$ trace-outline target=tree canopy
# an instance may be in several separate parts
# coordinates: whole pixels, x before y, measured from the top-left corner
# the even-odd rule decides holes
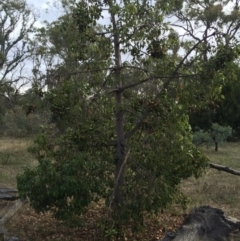
[[[192,142],[192,134],[188,116],[189,108],[197,108],[207,105],[211,100],[219,97],[229,63],[238,58],[239,44],[236,34],[239,29],[239,13],[237,3],[230,12],[226,12],[226,7],[230,1],[129,1],[100,0],[74,2],[63,1],[63,15],[55,21],[38,30],[34,42],[38,62],[35,73],[41,73],[38,68],[44,59],[48,60],[47,71],[39,85],[48,84],[48,89],[45,98],[49,103],[52,114],[52,125],[43,127],[43,132],[36,139],[31,151],[37,158],[40,164],[34,169],[26,169],[24,173],[18,177],[18,188],[22,196],[28,197],[35,210],[39,212],[52,211],[56,217],[64,219],[83,213],[91,202],[104,199],[116,222],[133,219],[137,223],[141,223],[145,212],[150,213],[158,213],[172,203],[186,201],[177,187],[181,181],[193,175],[198,178],[208,165],[208,160],[196,147]]]

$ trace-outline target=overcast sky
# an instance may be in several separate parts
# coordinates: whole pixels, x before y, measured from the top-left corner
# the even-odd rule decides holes
[[[26,0],[30,7],[32,9],[37,13],[38,17],[37,24],[36,22],[37,26],[41,26],[43,21],[48,21],[50,22],[58,18],[60,15],[57,10],[57,9],[53,7],[52,0],[47,1],[43,0],[36,1],[34,0]]]

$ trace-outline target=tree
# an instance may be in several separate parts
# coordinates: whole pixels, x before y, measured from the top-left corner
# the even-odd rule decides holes
[[[27,42],[29,35],[32,31],[33,25],[35,21],[35,18],[31,11],[28,7],[25,1],[20,1],[22,0],[16,1],[7,0],[1,2],[1,19],[0,23],[1,35],[0,41],[1,51],[1,64],[2,74],[1,81],[6,78],[7,74],[14,70],[18,64],[22,62],[26,58],[30,56],[25,54],[30,52],[27,49]]]
[[[187,111],[190,105],[204,106],[212,98],[216,98],[220,92],[219,88],[227,63],[232,62],[238,55],[235,34],[239,27],[234,21],[224,21],[219,17],[226,16],[222,8],[217,16],[208,23],[202,35],[194,32],[191,24],[200,20],[205,21],[207,11],[200,8],[203,1],[194,2],[172,1],[108,1],[78,2],[73,9],[72,29],[77,35],[83,48],[79,49],[74,39],[71,52],[78,55],[77,62],[80,68],[74,73],[66,71],[62,76],[61,85],[52,89],[46,97],[50,102],[53,119],[57,126],[61,130],[60,137],[53,133],[53,129],[45,128],[44,133],[38,137],[31,150],[39,160],[39,165],[34,170],[26,169],[24,174],[18,177],[18,188],[22,196],[28,196],[33,207],[39,212],[50,210],[58,217],[65,218],[81,214],[90,203],[103,198],[108,206],[112,208],[115,222],[132,219],[137,223],[141,223],[145,212],[156,213],[176,201],[184,201],[178,187],[181,180],[193,175],[198,177],[208,165],[208,160],[192,143],[192,135],[188,120]],[[174,25],[165,21],[168,16],[174,16],[180,21],[185,32],[182,41]],[[108,61],[100,61],[99,56],[104,53],[101,42],[107,40],[110,45]],[[98,21],[106,10],[111,21],[98,28]],[[226,35],[225,28],[231,36],[223,42],[222,37]],[[130,59],[124,60],[124,54],[131,55]],[[208,9],[217,4],[209,3]],[[58,26],[64,18],[57,20]],[[65,48],[60,44],[59,50]],[[68,27],[60,30],[68,31]],[[80,54],[85,53],[84,57]]]
[[[208,148],[212,143],[215,145],[215,151],[218,151],[218,147],[219,143],[220,143],[227,140],[228,138],[232,136],[232,128],[228,126],[220,126],[219,124],[215,123],[213,123],[211,129],[210,129],[207,131],[200,130],[194,133],[193,138],[193,143],[197,145],[197,146],[205,144]]]
[[[190,123],[193,129],[196,130],[199,128],[206,131],[210,129],[213,123],[217,123],[222,126],[228,126],[232,127],[233,131],[232,135],[231,140],[239,140],[239,122],[240,108],[239,101],[240,101],[238,93],[240,85],[239,80],[239,69],[238,62],[234,63],[231,63],[226,70],[225,77],[222,84],[221,91],[221,97],[217,99],[209,101],[209,104],[203,108],[189,108]]]
[[[19,89],[24,85],[29,82],[28,76],[22,73],[26,72],[24,66],[24,61],[29,58],[31,54],[31,50],[29,44],[29,37],[33,29],[35,21],[35,16],[27,5],[26,1],[22,0],[13,1],[11,0],[3,0],[0,4],[0,95],[7,100],[13,107],[14,101],[19,93]]]
[[[222,125],[228,125],[232,127],[233,129],[233,136],[238,139],[239,139],[240,135],[240,127],[239,123],[240,113],[240,108],[239,101],[240,101],[238,93],[240,87],[240,83],[239,80],[240,74],[239,63],[235,63],[230,67],[233,69],[232,74],[227,77],[222,89],[222,97],[217,103],[217,107],[215,112],[214,119],[217,122]]]

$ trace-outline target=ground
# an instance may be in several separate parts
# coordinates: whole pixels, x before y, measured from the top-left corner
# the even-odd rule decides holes
[[[190,178],[182,182],[181,187],[182,191],[189,197],[190,201],[187,210],[183,211],[179,206],[175,206],[156,217],[148,218],[145,219],[145,229],[137,234],[132,232],[129,223],[129,231],[126,235],[126,240],[150,241],[159,239],[164,236],[166,231],[174,231],[180,226],[186,215],[194,206],[207,205],[223,209],[226,214],[240,219],[240,177],[210,169],[207,169],[206,174],[197,180]],[[41,241],[45,240],[60,241],[72,241],[76,240],[80,241],[109,240],[114,232],[113,228],[104,231],[104,223],[107,219],[107,211],[102,204],[92,205],[86,215],[82,217],[85,225],[73,229],[61,222],[54,220],[49,213],[45,214],[36,214],[29,206],[29,204],[25,204],[19,212],[6,223],[5,227],[8,232],[19,237],[23,241]],[[37,163],[26,150],[32,140],[28,139],[17,139],[5,138],[0,140],[0,187],[16,187],[16,182],[15,177],[17,173],[21,172],[24,165],[33,166]],[[214,149],[203,149],[212,162],[228,166],[240,170],[240,152],[239,143],[226,143],[219,147],[219,151],[215,153]]]

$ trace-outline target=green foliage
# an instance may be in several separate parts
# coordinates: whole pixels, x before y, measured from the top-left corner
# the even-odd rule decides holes
[[[26,117],[23,112],[21,113],[20,113],[9,112],[5,114],[3,122],[5,125],[5,132],[4,134],[6,135],[18,137],[24,137],[27,133],[28,129],[28,125]]]
[[[18,176],[18,186],[21,193],[31,189],[31,193],[28,193],[28,197],[30,198],[32,207],[38,212],[52,211],[55,217],[67,220],[75,215],[79,215],[83,213],[88,205],[94,200],[97,200],[99,196],[102,196],[105,191],[103,180],[99,180],[99,165],[101,164],[98,160],[94,161],[89,158],[87,154],[81,153],[71,153],[71,148],[58,150],[54,156],[52,153],[53,159],[56,155],[58,162],[53,162],[49,159],[42,157],[38,167],[35,170],[25,169],[25,176]],[[68,151],[68,158],[66,161],[66,155],[65,151]],[[64,152],[64,158],[60,158],[62,157]],[[39,140],[41,143],[43,140]]]
[[[199,131],[194,132],[193,139],[193,143],[197,146],[206,145],[208,149],[211,145],[215,144],[214,143],[213,140],[209,132],[203,130],[199,130]]]
[[[156,129],[156,117],[154,114],[142,131],[141,137],[138,141],[137,138],[130,143],[133,148],[131,151],[132,154],[128,163],[129,167],[126,176],[127,183],[124,188],[124,193],[126,196],[125,211],[128,219],[138,220],[142,220],[144,211],[156,214],[163,210],[171,204],[175,202],[184,203],[185,199],[179,191],[178,185],[180,181],[193,175],[198,178],[206,166],[208,161],[201,152],[197,150],[191,142],[191,133],[187,117],[177,113],[178,111],[173,109],[168,115],[166,112],[162,118],[158,116],[158,120],[161,124]]]
[[[233,137],[235,140],[239,139],[240,133],[240,127],[239,123],[240,113],[240,107],[239,103],[240,103],[239,93],[240,87],[239,76],[239,66],[235,63],[231,63],[233,64],[228,64],[228,68],[223,72],[224,76],[222,83],[221,91],[219,96],[220,98],[214,100],[208,101],[208,104],[203,108],[197,108],[192,105],[189,109],[190,124],[194,130],[198,127],[206,131],[211,128],[212,123],[218,123],[222,126],[231,126],[233,130]]]
[[[240,70],[238,64],[231,64],[230,67],[232,71],[228,73],[225,83],[222,89],[222,93],[223,97],[222,99],[218,101],[218,107],[216,110],[214,121],[215,121],[221,125],[228,125],[232,127],[233,129],[233,134],[235,138],[239,139],[240,135],[240,121],[239,123],[240,115],[240,98],[238,92],[239,94],[240,88],[240,80],[239,82],[240,74]]]
[[[24,196],[28,196],[34,209],[39,212],[52,211],[57,218],[66,219],[84,212],[91,202],[105,199],[108,207],[112,201],[112,190],[114,186],[114,180],[111,174],[114,168],[112,155],[113,151],[112,147],[108,147],[108,143],[114,135],[113,121],[110,117],[111,109],[111,97],[99,99],[97,103],[84,99],[82,91],[69,81],[60,88],[49,92],[47,97],[50,102],[54,120],[61,134],[58,138],[54,135],[55,129],[45,128],[42,134],[35,140],[35,144],[30,150],[40,162],[35,170],[26,169],[24,175],[18,176],[18,190]],[[133,219],[139,222],[143,219],[143,212],[156,213],[164,209],[170,204],[174,202],[184,203],[185,198],[180,193],[178,187],[179,181],[193,175],[197,177],[204,171],[208,161],[196,148],[191,142],[191,130],[189,126],[187,116],[183,115],[180,107],[171,102],[162,95],[161,104],[157,105],[146,100],[152,107],[148,121],[144,124],[136,137],[129,142],[131,149],[126,176],[126,184],[122,190],[125,201],[121,208],[121,213],[117,214],[118,219],[125,220]],[[143,105],[132,106],[141,112]],[[132,115],[126,115],[126,120],[131,121]],[[156,129],[156,118],[160,124]]]
[[[27,116],[25,112],[21,107],[17,106],[13,108],[15,109],[14,110],[10,110],[3,116],[2,121],[3,128],[2,129],[2,134],[6,136],[19,137],[23,137],[32,136],[38,133],[39,133],[40,129],[39,130],[40,125],[44,125],[45,124],[49,121],[46,114],[44,116],[38,113],[31,114]]]
[[[228,126],[220,126],[219,124],[215,123],[213,123],[211,129],[207,130],[209,131],[200,130],[195,132],[193,136],[193,142],[196,146],[205,145],[208,147],[217,143],[220,143],[225,141],[230,137],[232,136],[232,128]]]
[[[212,124],[211,135],[214,140],[214,141],[219,143],[227,140],[227,138],[229,138],[232,134],[232,128],[228,126],[221,126],[218,124],[216,123],[214,123]]]
[[[191,21],[198,22],[207,14],[200,4],[186,2],[187,6],[181,0],[177,5],[175,1],[143,1],[140,5],[139,1],[99,1],[91,2],[87,6],[83,1],[73,8],[73,15],[66,14],[53,23],[48,25],[46,30],[40,32],[35,44],[41,43],[38,50],[45,46],[46,56],[51,52],[53,60],[58,55],[62,62],[52,67],[52,74],[48,80],[52,85],[45,97],[52,114],[52,126],[43,126],[42,134],[37,137],[34,145],[30,150],[35,156],[40,164],[34,169],[26,169],[24,173],[18,176],[18,189],[21,196],[28,197],[35,210],[39,212],[52,211],[56,218],[69,219],[85,212],[90,203],[104,200],[108,208],[112,213],[113,223],[105,234],[110,237],[120,234],[118,227],[130,220],[134,221],[136,228],[143,224],[144,213],[156,214],[175,202],[186,204],[186,199],[179,190],[180,181],[191,176],[199,177],[208,165],[208,160],[192,142],[192,131],[189,124],[188,110],[206,107],[211,100],[216,100],[221,92],[224,75],[223,71],[237,56],[237,47],[233,40],[229,46],[219,35],[206,32],[201,36],[181,40],[172,25],[163,20],[172,13],[187,27]],[[109,9],[108,13],[111,20],[109,24],[97,25],[104,5]],[[211,21],[213,29],[222,30],[221,8]],[[214,126],[212,132],[215,138],[222,138],[224,134],[216,135],[221,128]],[[128,61],[121,62],[121,54],[132,54]],[[210,37],[214,39],[212,46],[207,49],[206,42]],[[191,28],[186,31],[186,36],[195,36]],[[60,32],[62,38],[60,45],[57,37]],[[220,21],[219,26],[215,26],[215,21]],[[194,12],[195,5],[199,11]],[[43,37],[43,41],[37,41]],[[47,42],[51,46],[49,50]]]
[[[113,180],[110,174],[113,170],[111,151],[101,150],[98,146],[104,145],[110,138],[108,129],[110,120],[103,123],[102,120],[106,120],[109,113],[102,112],[101,118],[98,111],[94,113],[95,108],[101,109],[98,105],[93,103],[91,110],[88,106],[87,100],[83,96],[82,90],[69,81],[64,83],[63,88],[55,89],[48,93],[47,97],[51,106],[53,120],[56,124],[57,129],[53,126],[47,127],[43,127],[42,134],[36,138],[34,146],[30,148],[30,152],[34,154],[39,161],[38,167],[34,170],[26,169],[25,174],[18,177],[18,186],[19,192],[30,198],[31,204],[37,212],[53,211],[54,217],[68,220],[79,214],[84,213],[89,204],[93,201],[97,202],[101,198],[105,198],[110,195],[109,187],[113,187]]]

